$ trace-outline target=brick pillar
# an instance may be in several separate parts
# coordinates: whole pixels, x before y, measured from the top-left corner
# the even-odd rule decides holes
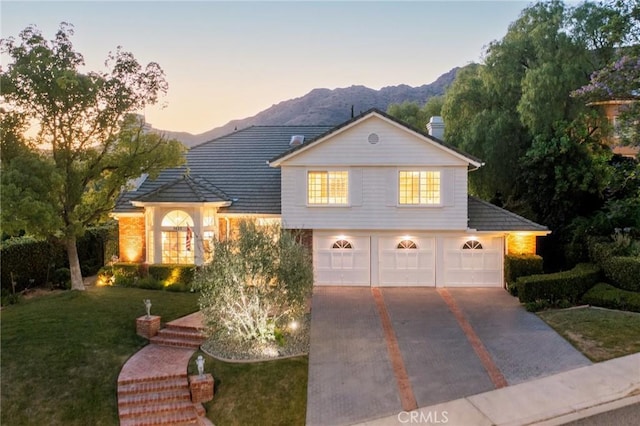
[[[119,236],[119,257],[121,261],[133,263],[141,263],[145,261],[146,255],[145,220],[144,216],[136,216],[132,217],[120,217],[118,222]]]
[[[148,319],[146,315],[140,317],[136,319],[136,333],[141,336],[149,339],[157,334],[160,328],[161,318],[160,316],[151,315]]]
[[[198,403],[207,402],[212,400],[214,396],[214,380],[212,374],[205,374],[201,376],[199,375],[193,375],[189,376],[189,381],[191,396],[191,401],[194,403]]]

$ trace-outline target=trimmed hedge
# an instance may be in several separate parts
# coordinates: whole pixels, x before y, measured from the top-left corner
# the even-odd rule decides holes
[[[148,289],[164,289],[170,291],[185,292],[191,290],[191,284],[194,277],[195,267],[192,265],[175,265],[171,264],[155,265],[127,263],[117,263],[102,268],[99,273],[99,278],[104,284],[125,287],[132,287]]]
[[[12,289],[11,274],[16,284],[16,291],[46,285],[52,282],[58,285],[53,279],[54,271],[69,267],[66,248],[63,242],[55,240],[46,240],[27,236],[10,238],[0,243],[0,273],[1,287],[8,290]],[[104,263],[105,251],[112,249],[110,241],[117,240],[117,229],[113,223],[110,223],[88,229],[84,236],[77,239],[78,255],[83,276],[95,275]]]
[[[516,281],[519,277],[544,273],[543,272],[543,259],[541,256],[528,254],[519,254],[515,255],[506,255],[504,263],[504,274],[508,289],[511,293],[515,295],[517,287],[515,285]]]
[[[602,264],[602,269],[605,276],[615,287],[625,290],[636,292],[640,292],[640,258],[636,257],[627,257],[615,256],[607,258]]]
[[[597,265],[591,264],[578,264],[572,270],[550,274],[534,275],[517,278],[516,284],[520,301],[524,303],[533,302],[539,300],[545,300],[553,303],[557,303],[561,301],[577,302],[583,294],[600,281],[601,270]]]
[[[148,274],[159,281],[161,281],[168,287],[178,284],[181,284],[190,288],[192,282],[194,278],[195,266],[191,265],[180,265],[165,264],[161,265],[148,265]]]
[[[582,302],[590,305],[614,309],[617,309],[636,312],[640,312],[640,293],[636,292],[623,290],[605,283],[598,283],[582,296]]]
[[[12,290],[12,277],[16,284],[15,291],[21,291],[25,289],[44,285],[53,278],[53,273],[56,269],[68,266],[65,249],[63,245],[50,241],[38,239],[31,237],[19,237],[3,241],[0,247],[0,255],[1,287],[8,290]]]

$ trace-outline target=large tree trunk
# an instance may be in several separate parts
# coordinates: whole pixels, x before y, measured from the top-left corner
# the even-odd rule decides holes
[[[70,268],[71,282],[71,286],[72,290],[85,290],[80,266],[76,244],[76,239],[75,235],[66,237],[66,245],[68,257]]]

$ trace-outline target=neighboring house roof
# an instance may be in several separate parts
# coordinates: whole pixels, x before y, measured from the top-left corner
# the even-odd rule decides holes
[[[181,167],[164,170],[155,180],[147,179],[137,190],[123,193],[117,203],[114,213],[129,213],[142,212],[143,208],[132,206],[131,200],[150,201],[143,198],[154,191],[158,197],[166,196],[172,184],[177,185],[179,180],[186,174],[195,181],[206,182],[219,190],[229,200],[233,201],[231,206],[222,208],[220,212],[241,213],[281,214],[281,189],[280,170],[269,167],[267,160],[289,149],[292,135],[304,135],[307,140],[327,132],[333,126],[253,126],[193,147],[186,153],[186,164]],[[163,187],[164,191],[157,192]]]
[[[151,203],[174,202],[178,203],[191,202],[230,202],[231,200],[225,193],[210,182],[205,179],[198,176],[193,176],[189,174],[185,174],[171,182],[164,184],[156,189],[139,196],[132,198],[132,202],[146,202]]]
[[[484,164],[483,161],[452,146],[439,139],[432,136],[425,132],[399,120],[376,108],[373,108],[337,126],[333,127],[326,132],[308,141],[301,145],[296,146],[285,151],[270,159],[268,163],[275,163],[274,166],[277,166],[282,160],[298,153],[299,151],[307,149],[314,144],[319,143],[325,140],[330,136],[346,128],[368,116],[373,115],[377,115],[382,117],[429,140],[445,149],[452,152],[465,159],[470,163],[478,167]]]
[[[468,219],[469,217],[468,227],[480,231],[532,231],[549,232],[548,228],[509,211],[469,195],[468,200]]]

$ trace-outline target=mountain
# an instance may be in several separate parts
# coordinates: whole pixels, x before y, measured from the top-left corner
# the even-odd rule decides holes
[[[241,129],[254,125],[336,125],[348,120],[351,116],[352,105],[355,115],[375,107],[386,112],[389,105],[394,103],[411,102],[416,102],[422,105],[431,97],[444,94],[445,89],[451,84],[460,68],[457,67],[442,75],[432,83],[416,87],[405,85],[391,86],[376,90],[359,85],[331,90],[327,89],[315,89],[301,97],[283,101],[251,117],[231,121],[224,125],[200,134],[195,135],[185,132],[173,132],[154,129],[170,138],[174,138],[179,140],[189,147],[205,142],[232,132],[237,129]]]

